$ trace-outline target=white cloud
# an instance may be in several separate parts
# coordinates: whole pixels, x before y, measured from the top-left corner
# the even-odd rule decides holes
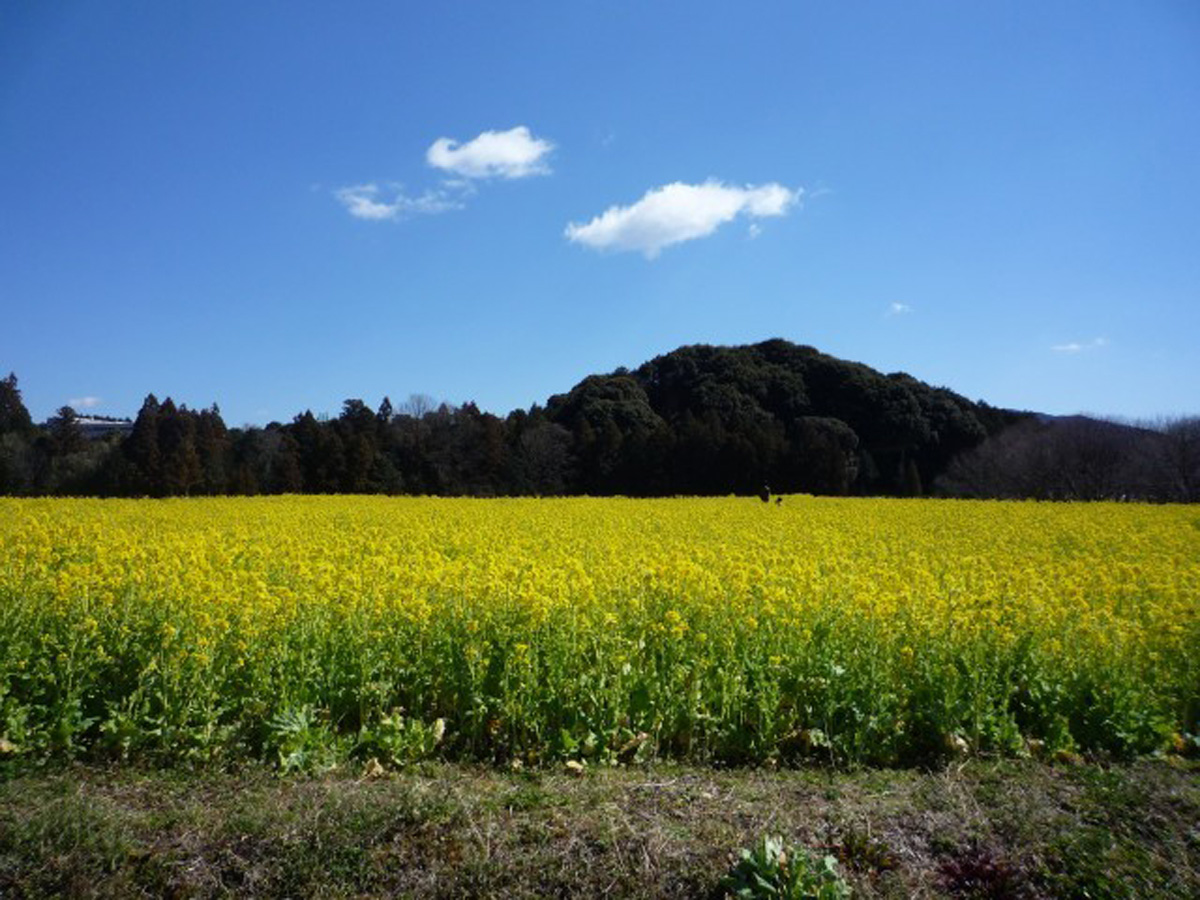
[[[338,189],[334,192],[336,197],[344,204],[351,215],[357,218],[372,220],[379,220],[396,218],[399,212],[398,207],[393,204],[379,202],[376,198],[379,192],[378,186],[373,184],[366,184]]]
[[[638,251],[653,260],[666,246],[711,235],[717,228],[742,214],[752,217],[782,216],[800,199],[802,189],[791,190],[777,183],[742,187],[728,186],[714,179],[701,184],[693,185],[676,182],[649,191],[637,202],[629,206],[613,206],[587,223],[569,223],[564,233],[568,240],[596,249]]]
[[[76,410],[93,408],[99,406],[103,402],[101,398],[90,396],[76,398],[72,398],[68,400],[68,405]]]
[[[433,214],[464,208],[466,199],[475,193],[475,180],[495,177],[513,179],[550,172],[545,159],[555,147],[551,142],[534,137],[524,125],[503,132],[486,131],[464,144],[448,138],[439,138],[427,149],[426,158],[430,165],[454,176],[443,179],[438,187],[426,189],[420,195],[408,195],[401,184],[390,183],[385,190],[373,182],[335,189],[332,193],[353,217],[371,221],[396,220],[410,215]]]
[[[1099,349],[1107,346],[1109,343],[1108,339],[1102,337],[1098,337],[1088,342],[1070,342],[1062,344],[1053,345],[1050,349],[1056,352],[1073,354],[1089,350]]]
[[[506,131],[485,131],[472,140],[461,144],[455,140],[444,137],[438,139],[427,149],[426,158],[429,165],[467,178],[480,179],[496,177],[514,179],[550,173],[545,159],[555,147],[551,142],[533,136],[527,126],[518,126]]]
[[[762,227],[757,223],[751,223],[748,229],[748,238],[752,240],[760,236],[762,232]]]
[[[462,197],[469,192],[456,185],[446,185],[439,189],[429,189],[420,195],[413,197],[405,195],[399,186],[393,186],[390,199],[385,199],[378,185],[371,183],[338,189],[333,193],[353,217],[373,221],[394,220],[408,214],[433,214],[463,208]]]
[[[888,310],[886,314],[889,317],[912,313],[912,307],[907,304],[899,302],[892,302],[889,306]]]

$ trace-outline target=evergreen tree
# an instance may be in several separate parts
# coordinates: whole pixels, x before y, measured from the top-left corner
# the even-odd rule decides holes
[[[69,406],[63,405],[47,423],[54,454],[59,456],[77,452],[84,448],[86,441],[80,428],[75,410]]]
[[[283,433],[271,467],[271,478],[268,488],[274,494],[296,494],[304,491],[304,479],[300,461],[298,444],[290,434]]]
[[[196,447],[196,427],[195,416],[184,406],[177,409],[171,399],[167,398],[160,407],[157,419],[158,429],[158,442],[161,464],[159,491],[161,496],[188,496],[201,485],[202,469],[200,457]]]
[[[228,431],[221,417],[219,409],[215,403],[210,408],[195,415],[195,446],[199,459],[201,474],[199,491],[208,495],[217,495],[225,493],[228,487],[231,444]]]
[[[20,433],[27,433],[33,431],[33,424],[29,413],[23,403],[16,375],[11,373],[5,378],[0,381],[0,435],[13,432]]]
[[[158,435],[159,431],[158,421],[160,406],[154,394],[149,394],[145,399],[129,436],[122,445],[122,453],[130,465],[127,473],[128,483],[122,486],[122,492],[137,495],[161,496],[161,458]]]

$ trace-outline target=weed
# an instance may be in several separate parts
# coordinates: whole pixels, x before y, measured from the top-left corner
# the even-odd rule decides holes
[[[1023,875],[1015,866],[985,847],[976,845],[943,861],[939,867],[943,885],[955,896],[971,898],[1005,900],[1027,896],[1027,887]]]
[[[796,846],[786,847],[780,837],[764,836],[751,848],[742,850],[739,860],[723,880],[721,885],[727,895],[742,900],[767,900],[772,897],[781,900],[837,900],[850,897],[850,889],[838,872],[835,857],[827,856],[818,859],[803,848]]]

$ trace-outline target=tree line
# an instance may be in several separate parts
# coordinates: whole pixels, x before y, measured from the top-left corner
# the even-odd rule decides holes
[[[1153,422],[1132,424],[1075,416],[1063,418],[1033,417],[1006,430],[952,461],[945,474],[934,484],[938,492],[950,496],[1005,499],[1092,500],[1117,499],[1183,502],[1200,502],[1200,417],[1163,418]]]
[[[687,346],[630,369],[587,377],[566,393],[500,418],[469,403],[453,407],[416,394],[396,409],[387,397],[374,409],[359,399],[347,399],[335,419],[304,412],[290,422],[229,429],[216,406],[196,410],[148,395],[129,431],[85,439],[74,410],[64,406],[43,426],[35,426],[22,402],[15,374],[0,382],[0,493],[21,495],[167,496],[299,493],[368,493],[494,496],[583,494],[644,496],[779,493],[992,496],[1195,498],[1197,474],[1149,475],[1143,469],[1171,458],[1166,436],[1176,431],[1111,427],[1127,441],[1112,449],[1127,465],[1118,475],[1094,462],[1087,454],[1059,452],[1051,466],[1041,445],[1064,444],[1067,423],[1046,423],[1032,414],[998,409],[898,372],[890,375],[778,339],[742,347]]]

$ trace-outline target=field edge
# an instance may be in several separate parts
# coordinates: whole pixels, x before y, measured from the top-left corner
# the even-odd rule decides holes
[[[717,769],[669,764],[584,770],[556,767],[517,772],[431,762],[397,773],[335,771],[322,776],[281,776],[255,765],[231,771],[70,766],[17,775],[0,783],[0,894],[6,897],[273,896],[440,897],[493,896],[714,897],[738,849],[769,833],[837,860],[856,897],[1021,896],[1200,897],[1200,763],[1175,759],[1111,765],[971,760],[939,770]]]

